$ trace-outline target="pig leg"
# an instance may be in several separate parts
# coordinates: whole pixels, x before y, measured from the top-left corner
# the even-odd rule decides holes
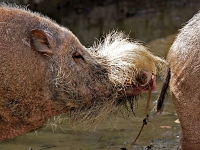
[[[197,83],[199,82],[200,69],[196,70],[197,68],[193,65],[191,64],[184,68],[180,71],[176,70],[172,70],[174,69],[174,67],[170,68],[172,69],[171,74],[170,89],[172,93],[172,97],[177,113],[179,119],[181,124],[182,130],[182,142],[181,146],[183,150],[196,150],[200,148],[200,122],[199,118],[200,114],[200,95],[199,88]]]

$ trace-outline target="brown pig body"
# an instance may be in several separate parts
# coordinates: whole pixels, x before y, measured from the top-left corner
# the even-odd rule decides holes
[[[181,148],[179,149],[186,150],[196,150],[200,149],[200,122],[199,118],[200,114],[200,92],[199,88],[200,84],[200,36],[200,11],[192,18],[188,22],[180,31],[171,47],[167,57],[168,65],[169,65],[168,70],[168,74],[159,99],[158,102],[158,110],[162,109],[162,105],[164,98],[164,94],[166,91],[168,84],[172,95],[172,100],[173,100],[182,129],[182,135]]]
[[[119,93],[124,93],[119,90],[127,92],[124,84],[127,78],[130,78],[134,87],[139,89],[146,88],[148,83],[151,81],[151,77],[147,77],[143,74],[138,83],[137,81],[141,74],[141,70],[145,70],[141,64],[137,64],[127,63],[127,56],[123,55],[127,52],[122,50],[123,56],[117,53],[118,59],[115,57],[107,56],[112,54],[101,53],[95,54],[99,47],[88,49],[84,47],[70,30],[60,26],[50,19],[38,13],[34,13],[18,6],[12,7],[1,3],[0,10],[0,87],[0,140],[10,139],[41,127],[49,118],[56,115],[76,111],[74,115],[77,120],[82,117],[76,118],[76,115],[84,113],[85,119],[104,113],[106,109],[108,113],[112,111],[111,106],[115,106],[119,99]],[[146,57],[148,61],[147,64],[155,70],[156,63],[162,64],[164,61],[154,56],[147,51],[144,46],[127,41],[124,44],[134,45],[136,47],[124,47],[124,49],[143,49],[137,51],[137,55],[141,55],[140,59]],[[112,64],[112,60],[129,67],[125,70]],[[117,78],[116,75],[123,75],[119,71],[126,72],[126,76]],[[114,39],[118,42],[125,42],[121,36],[121,40]],[[134,95],[134,90],[132,90],[132,96],[137,95],[138,91]],[[135,67],[140,66],[137,71]],[[118,73],[114,73],[113,70],[118,71]],[[84,112],[90,110],[87,114]],[[111,44],[114,40],[110,40]],[[118,46],[112,48],[118,48]],[[143,66],[147,66],[145,63]],[[94,107],[96,109],[90,109]]]

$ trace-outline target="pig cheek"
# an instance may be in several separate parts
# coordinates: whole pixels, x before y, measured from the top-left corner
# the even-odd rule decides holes
[[[83,104],[87,104],[85,105],[89,107],[90,105],[91,107],[91,98],[92,100],[91,91],[87,88],[89,87],[87,87],[85,85],[81,86],[78,90],[78,94],[82,97],[83,97],[83,102],[82,100]]]
[[[67,79],[70,80],[71,85],[73,86],[76,91],[75,93],[77,93],[77,97],[72,98],[75,100],[79,100],[78,101],[80,100],[82,104],[83,105],[87,107],[91,106],[92,93],[92,89],[94,89],[88,84],[92,84],[90,78],[91,78],[89,72],[89,71],[86,67],[86,69],[81,68],[81,66],[75,65],[77,66],[73,66],[72,73],[70,77]]]

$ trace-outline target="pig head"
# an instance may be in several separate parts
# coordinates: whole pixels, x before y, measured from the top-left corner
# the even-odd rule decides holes
[[[38,13],[34,13],[19,6],[12,7],[1,3],[0,12],[0,92],[0,140],[10,139],[41,127],[49,118],[53,116],[70,112],[72,118],[72,122],[77,123],[84,121],[89,122],[89,124],[93,124],[104,118],[118,105],[124,105],[130,100],[129,98],[138,95],[149,88],[155,88],[155,80],[154,76],[158,68],[162,68],[165,63],[162,59],[151,54],[146,47],[139,43],[130,41],[124,34],[114,32],[110,34],[101,42],[90,48],[85,48],[70,30],[60,26],[50,19]]]

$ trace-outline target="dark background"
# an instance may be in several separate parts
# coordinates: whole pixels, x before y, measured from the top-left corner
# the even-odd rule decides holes
[[[167,37],[167,36],[178,32],[185,22],[189,20],[195,13],[197,13],[200,7],[200,0],[10,0],[5,2],[14,3],[24,5],[31,10],[36,11],[48,16],[63,26],[68,27],[80,40],[83,44],[87,46],[91,46],[96,38],[98,39],[104,34],[109,32],[113,30],[123,31],[128,34],[130,34],[130,37],[136,39],[143,41],[147,43],[158,38]]]

